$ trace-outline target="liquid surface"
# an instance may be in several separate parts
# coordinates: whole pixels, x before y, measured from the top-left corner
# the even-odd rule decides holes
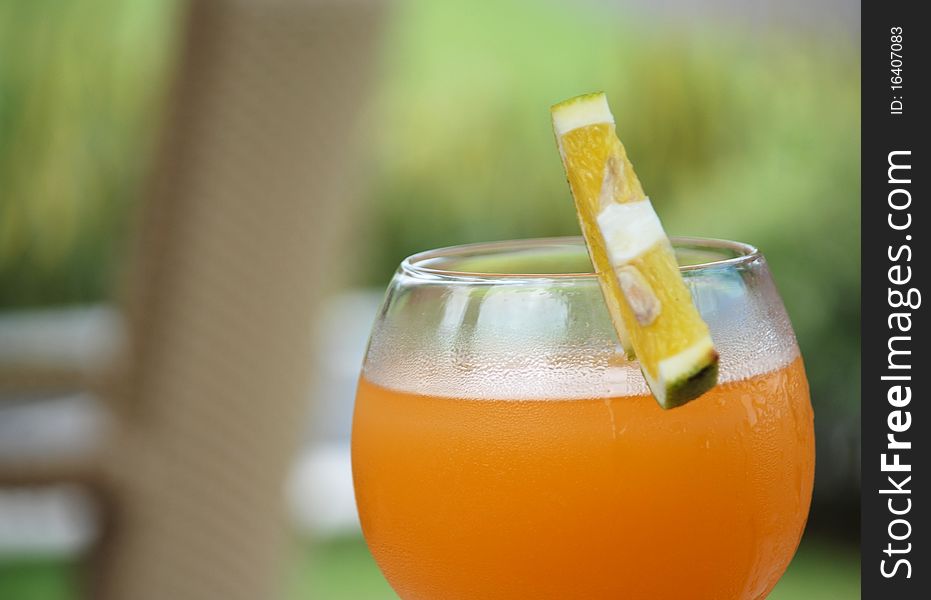
[[[721,385],[687,406],[665,412],[647,395],[581,400],[491,400],[424,396],[383,388],[364,379],[360,382],[353,428],[352,458],[356,495],[366,540],[384,574],[403,600],[632,599],[758,599],[767,595],[792,559],[807,517],[814,469],[814,441],[808,388],[800,358],[782,369]]]

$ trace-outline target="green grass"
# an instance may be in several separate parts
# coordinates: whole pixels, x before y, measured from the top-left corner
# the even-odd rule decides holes
[[[362,539],[354,536],[326,541],[313,546],[305,545],[297,552],[288,587],[287,600],[376,600],[397,598],[381,574]]]
[[[767,600],[854,600],[860,598],[860,559],[858,550],[855,546],[839,545],[818,540],[804,541],[791,565]]]
[[[78,591],[78,567],[74,562],[59,559],[29,558],[15,558],[1,557],[0,562],[0,598],[7,600],[70,600],[79,598]]]

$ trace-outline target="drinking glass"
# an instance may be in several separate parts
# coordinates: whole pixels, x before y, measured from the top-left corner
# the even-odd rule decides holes
[[[683,407],[663,411],[651,396],[636,363],[623,356],[581,238],[557,238],[468,245],[425,252],[403,261],[390,284],[371,336],[356,399],[352,438],[352,461],[356,498],[365,539],[383,573],[402,600],[687,599],[760,599],[773,588],[794,554],[805,525],[813,483],[814,437],[808,386],[794,333],[763,256],[750,244],[695,238],[672,239],[683,275],[720,355],[719,385]]]

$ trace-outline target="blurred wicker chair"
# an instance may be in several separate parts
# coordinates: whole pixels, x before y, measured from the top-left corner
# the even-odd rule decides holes
[[[69,464],[26,464],[0,472],[0,483],[15,485],[78,481],[98,490],[105,525],[91,564],[90,595],[111,600],[263,599],[276,597],[284,540],[282,486],[304,422],[311,355],[311,320],[319,294],[330,279],[350,210],[346,192],[352,127],[364,97],[382,11],[373,0],[195,0],[189,3],[184,46],[160,151],[145,196],[124,299],[129,345],[120,363],[102,379],[65,374],[66,381],[103,388],[115,417],[115,431],[102,456]],[[32,379],[55,378],[53,372]]]

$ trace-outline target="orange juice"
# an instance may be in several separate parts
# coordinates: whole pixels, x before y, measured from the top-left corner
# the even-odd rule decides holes
[[[489,399],[424,396],[382,387],[363,378],[360,382],[353,427],[352,457],[357,501],[365,537],[382,571],[403,600],[445,600],[756,599],[765,597],[786,568],[799,541],[807,517],[814,467],[814,439],[807,384],[800,357],[780,369],[719,385],[701,398],[672,411],[663,411],[651,396],[628,396],[582,399],[538,398]]]

